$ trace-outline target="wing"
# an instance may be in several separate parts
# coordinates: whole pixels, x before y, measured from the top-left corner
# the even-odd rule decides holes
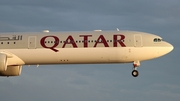
[[[21,73],[22,69],[22,65],[25,64],[24,61],[17,56],[7,51],[0,51],[0,76],[8,76],[6,77],[13,76],[19,76]]]

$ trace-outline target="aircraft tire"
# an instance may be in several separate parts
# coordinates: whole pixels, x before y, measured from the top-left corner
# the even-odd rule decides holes
[[[137,70],[133,70],[132,72],[132,76],[135,77],[136,77],[140,74],[139,73]]]

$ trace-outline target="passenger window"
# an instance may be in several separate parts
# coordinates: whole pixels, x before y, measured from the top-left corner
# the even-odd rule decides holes
[[[84,43],[88,43],[88,40],[84,40]]]
[[[54,41],[54,43],[59,43],[59,41]]]

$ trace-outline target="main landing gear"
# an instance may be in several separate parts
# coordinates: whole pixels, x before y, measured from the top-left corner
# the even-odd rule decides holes
[[[137,72],[137,67],[141,66],[140,65],[140,61],[134,61],[133,66],[132,76],[135,77],[137,77],[139,74],[138,70]]]

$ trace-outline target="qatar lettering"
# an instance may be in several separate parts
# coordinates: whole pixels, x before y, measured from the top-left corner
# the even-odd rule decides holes
[[[70,44],[70,46],[71,44],[73,48],[78,48],[78,44],[77,44],[75,39],[74,39],[72,35],[70,35],[65,39],[64,40],[59,37],[51,35],[47,36],[45,36],[41,38],[40,43],[42,47],[53,50],[54,52],[58,52],[59,50],[58,51],[57,47],[60,48],[66,48],[66,45]],[[114,47],[118,47],[118,46],[122,47],[126,47],[126,45],[124,43],[125,36],[121,34],[116,34],[111,38],[113,38],[111,43],[113,46]],[[109,47],[109,44],[103,35],[99,35],[93,43],[94,44],[93,46],[94,48],[97,47],[98,44],[103,44],[104,47]],[[82,38],[82,40],[83,48],[87,48],[89,47],[88,44],[90,41],[91,43],[90,38],[94,36],[92,35],[80,35],[78,36]],[[48,38],[50,38],[54,39],[51,41],[53,42],[51,46],[47,46],[46,39]],[[59,47],[59,44],[62,44],[62,47]],[[63,41],[63,43],[60,43],[60,41]]]

